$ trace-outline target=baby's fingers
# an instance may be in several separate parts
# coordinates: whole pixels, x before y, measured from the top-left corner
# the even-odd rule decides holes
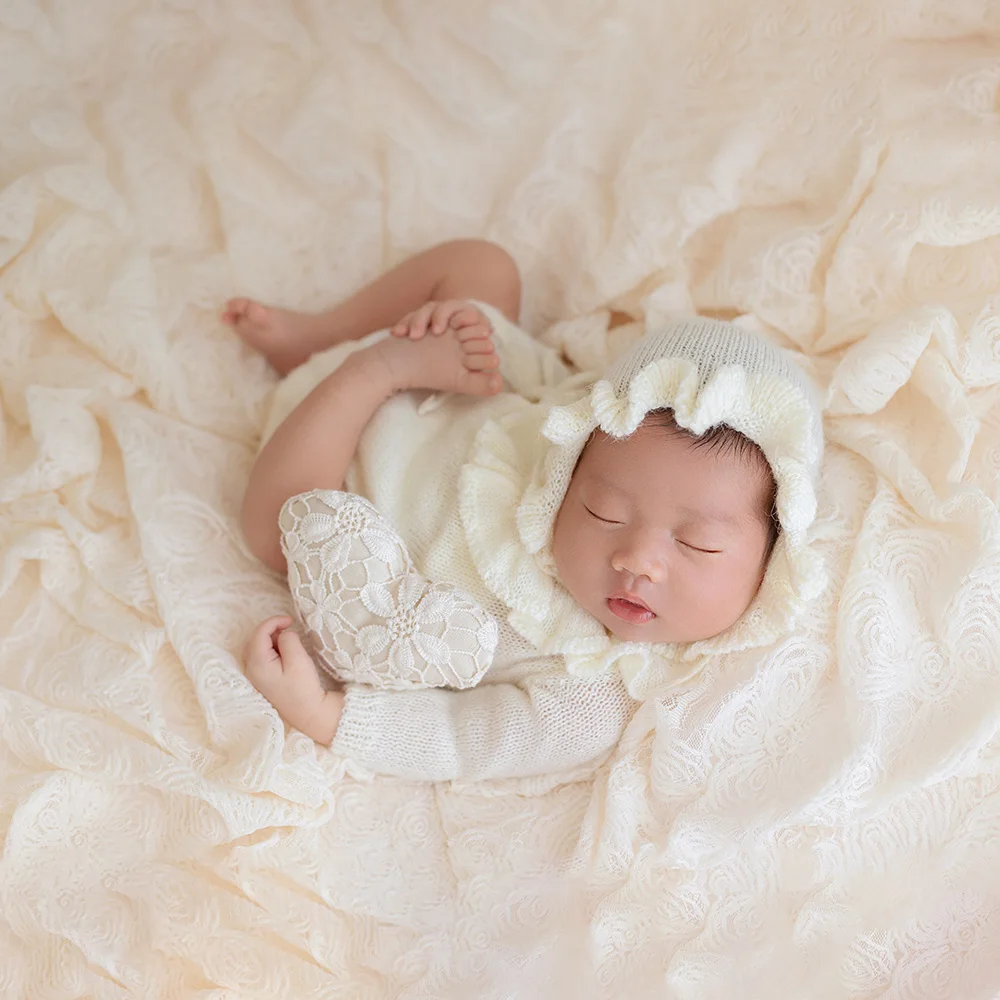
[[[394,326],[389,329],[392,336],[400,338],[408,336],[410,324],[414,313],[408,313],[397,322]]]
[[[279,655],[282,660],[283,670],[289,661],[289,657],[299,655],[307,655],[304,647],[298,634],[294,631],[290,629],[285,629],[278,634],[277,639],[277,647]]]
[[[411,315],[408,330],[409,339],[414,340],[422,339],[427,331],[429,322],[437,304],[433,302],[429,302],[424,304]]]
[[[448,328],[451,317],[466,304],[456,300],[449,300],[437,304],[434,309],[431,320],[431,332],[436,335],[440,335]]]
[[[254,656],[263,659],[278,651],[277,638],[281,631],[288,628],[292,623],[292,619],[285,615],[270,617],[261,622],[255,629],[248,642],[245,654],[246,660]]]

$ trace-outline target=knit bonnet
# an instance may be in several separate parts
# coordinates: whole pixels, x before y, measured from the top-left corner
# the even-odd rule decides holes
[[[809,544],[809,530],[816,514],[816,491],[823,451],[822,415],[816,393],[790,354],[750,330],[725,322],[696,317],[644,335],[608,372],[572,401],[539,407],[484,426],[461,482],[463,517],[476,511],[477,530],[467,532],[471,553],[484,582],[511,607],[510,624],[543,652],[562,654],[571,673],[586,675],[617,667],[634,697],[641,698],[690,678],[705,665],[707,656],[767,645],[788,633],[808,602],[820,594],[826,580],[820,558]],[[623,642],[610,634],[578,605],[558,581],[550,549],[555,520],[581,452],[596,429],[618,439],[632,434],[651,410],[671,409],[677,425],[698,436],[724,423],[758,444],[769,464],[777,487],[776,508],[781,530],[756,598],[734,625],[712,638],[684,644]],[[540,444],[527,448],[532,432]],[[493,529],[482,529],[484,513]],[[534,450],[530,463],[522,456]]]

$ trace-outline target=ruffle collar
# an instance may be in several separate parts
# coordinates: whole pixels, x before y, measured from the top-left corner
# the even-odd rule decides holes
[[[644,367],[620,396],[609,381],[599,380],[588,390],[578,388],[576,400],[562,405],[534,404],[482,427],[459,479],[460,512],[471,557],[486,587],[509,608],[508,623],[543,654],[564,655],[569,672],[583,676],[618,668],[632,696],[639,699],[689,679],[702,669],[710,656],[771,644],[789,632],[807,603],[818,597],[826,582],[821,557],[808,545],[808,532],[817,511],[812,472],[818,462],[810,403],[785,380],[769,374],[749,376],[740,366],[722,367],[700,386],[698,368],[687,358],[662,358]],[[677,424],[697,434],[723,422],[748,435],[760,445],[774,472],[781,532],[759,592],[745,614],[729,629],[709,639],[687,644],[647,644],[621,641],[578,605],[557,580],[550,548],[554,523],[580,453],[595,429],[621,439],[632,433],[651,409],[672,408]]]

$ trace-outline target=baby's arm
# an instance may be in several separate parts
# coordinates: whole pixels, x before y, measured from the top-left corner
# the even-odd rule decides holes
[[[286,499],[309,490],[340,490],[362,433],[379,406],[395,393],[416,389],[484,396],[495,394],[503,387],[497,371],[499,364],[487,327],[467,329],[449,330],[448,335],[419,340],[384,338],[349,355],[281,423],[258,456],[250,476],[241,511],[241,525],[250,548],[264,563],[281,572],[285,569],[278,518]]]
[[[286,723],[375,772],[422,780],[482,779],[520,777],[562,771],[588,763],[610,750],[617,742],[635,707],[617,673],[586,681],[560,672],[534,676],[521,683],[484,684],[468,690],[431,689],[397,692],[378,690],[362,685],[347,685],[346,692],[324,690],[315,665],[286,617],[272,617],[259,624],[248,646],[246,674],[257,689],[272,703]]]
[[[289,497],[310,489],[341,489],[360,437],[374,413],[395,391],[392,374],[379,351],[365,350],[349,355],[338,368],[318,385],[280,425],[259,454],[251,471],[241,510],[241,527],[251,551],[268,566],[280,572],[285,571],[285,560],[281,550],[278,518],[282,506]]]
[[[589,763],[614,748],[635,707],[617,673],[586,681],[563,673],[533,677],[520,684],[507,683],[485,684],[463,691],[432,689],[402,692],[379,691],[349,684],[337,732],[330,749],[356,760],[374,772],[421,780],[472,780],[522,777],[563,771]]]

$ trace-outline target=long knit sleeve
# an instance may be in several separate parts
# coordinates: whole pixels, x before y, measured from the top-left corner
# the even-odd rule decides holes
[[[617,672],[593,679],[581,679],[564,673],[535,675],[519,683],[488,683],[463,691],[435,689],[395,692],[381,691],[349,684],[339,728],[331,748],[334,752],[355,759],[374,772],[424,780],[479,779],[522,777],[571,769],[599,758],[616,744],[635,707]]]

